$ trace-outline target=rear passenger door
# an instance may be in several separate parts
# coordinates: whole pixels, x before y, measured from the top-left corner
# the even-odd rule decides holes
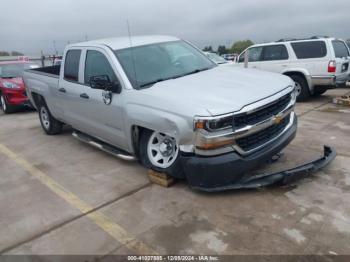
[[[83,91],[84,87],[82,84],[81,69],[80,71],[82,60],[82,49],[75,48],[77,49],[71,49],[66,52],[64,65],[63,72],[63,76],[60,80],[57,92],[59,99],[62,102],[64,110],[64,119],[66,123],[71,125],[75,128],[81,130],[85,130],[84,121],[79,112],[79,107],[81,99],[80,96]]]

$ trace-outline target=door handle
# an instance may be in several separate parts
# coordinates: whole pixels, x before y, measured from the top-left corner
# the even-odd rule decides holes
[[[64,88],[59,88],[59,90],[57,91],[64,93],[66,93],[66,89]]]
[[[80,97],[85,99],[89,99],[89,97],[86,93],[82,93],[81,95],[80,93]]]

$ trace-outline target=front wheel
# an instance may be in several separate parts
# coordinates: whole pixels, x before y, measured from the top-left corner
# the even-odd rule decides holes
[[[7,114],[12,113],[14,111],[14,107],[8,104],[6,101],[5,96],[4,98],[3,94],[1,94],[0,97],[1,108],[4,113]]]
[[[46,134],[51,135],[55,135],[61,133],[63,128],[63,123],[62,123],[54,118],[51,114],[48,108],[45,103],[43,103],[38,107],[40,121],[41,125],[44,130]]]
[[[291,75],[290,77],[292,78],[295,83],[297,94],[297,101],[300,102],[307,100],[310,96],[310,93],[308,84],[305,78],[301,76],[297,75]]]
[[[178,178],[183,178],[183,173],[182,168],[179,157],[179,147],[175,139],[175,138],[159,132],[146,130],[142,132],[140,142],[140,159],[142,164],[146,167],[154,170],[160,172],[165,173],[171,176]]]

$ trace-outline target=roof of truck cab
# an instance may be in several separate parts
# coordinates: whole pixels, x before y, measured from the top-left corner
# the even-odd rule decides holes
[[[142,36],[122,37],[108,38],[89,41],[85,42],[77,43],[69,45],[69,48],[78,47],[85,47],[99,45],[105,45],[109,47],[114,50],[117,50],[126,48],[145,45],[159,43],[164,42],[177,41],[181,39],[174,37],[170,36],[154,35],[150,35],[148,36]]]

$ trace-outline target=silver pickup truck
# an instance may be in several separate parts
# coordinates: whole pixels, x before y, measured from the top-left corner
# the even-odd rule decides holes
[[[170,175],[177,178],[186,178],[192,187],[210,191],[272,184],[286,178],[287,175],[256,177],[247,177],[248,171],[263,163],[282,150],[295,137],[297,129],[297,119],[294,109],[296,99],[295,84],[289,77],[278,74],[242,68],[219,67],[210,60],[198,49],[189,43],[174,37],[162,36],[139,36],[141,37],[104,39],[70,45],[65,49],[62,66],[47,67],[26,71],[24,77],[28,96],[38,111],[42,127],[49,136],[60,133],[64,124],[72,126],[75,131],[73,135],[81,140],[124,159],[139,159],[144,166]],[[321,166],[329,162],[335,156],[331,148],[327,148],[324,158],[318,160]],[[296,175],[292,171],[287,177]]]

